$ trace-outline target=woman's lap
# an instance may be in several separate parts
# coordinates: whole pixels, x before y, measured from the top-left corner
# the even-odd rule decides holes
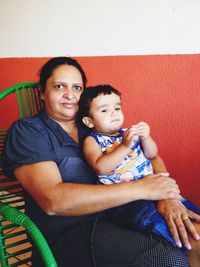
[[[109,222],[97,221],[93,226],[88,224],[82,225],[72,230],[66,234],[63,234],[55,239],[51,246],[57,259],[59,267],[136,267],[181,267],[188,267],[189,265],[182,251],[150,236],[143,235],[142,233],[131,231]],[[39,263],[32,266],[39,267]]]
[[[155,239],[151,236],[144,235],[139,232],[134,232],[123,228],[117,225],[113,225],[106,223],[100,222],[102,223],[97,223],[96,230],[94,238],[94,251],[96,262],[96,267],[153,267],[185,267],[189,265],[185,256],[181,250],[177,248],[173,247],[165,242],[158,239]]]

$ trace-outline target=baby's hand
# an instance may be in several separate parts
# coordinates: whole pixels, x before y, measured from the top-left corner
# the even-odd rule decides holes
[[[139,122],[138,124],[131,126],[134,128],[135,134],[135,135],[139,136],[142,140],[144,140],[148,138],[149,138],[150,134],[150,127],[147,123],[143,122]]]
[[[136,135],[136,131],[135,126],[133,126],[128,129],[127,130],[124,134],[123,136],[122,143],[127,147],[131,148],[134,144],[135,139],[139,136]]]

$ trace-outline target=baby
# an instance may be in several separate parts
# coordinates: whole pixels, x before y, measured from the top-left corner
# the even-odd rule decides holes
[[[109,85],[98,85],[87,89],[82,95],[79,104],[79,108],[80,112],[79,116],[87,127],[93,130],[86,138],[83,143],[83,151],[86,159],[98,176],[100,183],[107,184],[126,182],[136,180],[153,173],[153,169],[150,160],[157,156],[158,150],[157,145],[150,135],[150,128],[148,124],[144,122],[140,122],[132,126],[128,129],[122,127],[124,122],[124,118],[122,110],[121,95],[119,91]],[[155,234],[160,237],[164,238],[172,244],[176,245],[169,232],[168,228],[164,219],[157,211],[154,201],[146,201],[141,200],[129,203],[113,209],[111,211],[112,218],[129,228],[145,231],[147,233]],[[182,198],[183,204],[189,205],[189,208],[199,213],[199,210],[190,202]],[[162,175],[168,175],[167,173]]]

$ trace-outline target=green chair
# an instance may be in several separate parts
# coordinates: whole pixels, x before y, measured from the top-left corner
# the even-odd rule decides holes
[[[19,182],[12,177],[7,177],[3,174],[1,158],[6,136],[8,129],[1,129],[0,132],[0,262],[2,267],[27,266],[31,266],[31,245],[27,237],[27,233],[38,249],[46,267],[56,267],[57,264],[53,255],[45,239],[40,231],[37,227],[24,212],[24,206],[23,189]],[[1,101],[13,94],[12,102],[16,101],[18,107],[19,117],[29,117],[35,115],[43,106],[42,100],[40,100],[38,87],[36,83],[30,82],[26,82],[9,87],[0,93],[0,101]]]

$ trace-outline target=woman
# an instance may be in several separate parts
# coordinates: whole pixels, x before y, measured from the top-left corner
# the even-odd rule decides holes
[[[13,173],[25,189],[26,205],[26,212],[39,227],[48,240],[60,267],[84,267],[97,266],[101,267],[132,266],[189,266],[183,252],[179,248],[171,246],[161,240],[157,240],[150,236],[145,236],[141,233],[130,231],[108,221],[106,217],[106,210],[138,199],[159,200],[158,208],[168,221],[173,236],[178,245],[180,245],[179,234],[185,246],[190,245],[185,228],[193,232],[193,238],[197,234],[195,228],[180,218],[192,217],[200,220],[198,216],[182,208],[179,202],[179,190],[174,180],[166,177],[161,174],[151,175],[141,180],[127,183],[108,185],[96,185],[96,177],[83,158],[80,145],[86,134],[85,130],[76,120],[79,98],[86,86],[86,77],[80,65],[73,58],[59,57],[50,60],[42,67],[39,81],[42,92],[41,97],[44,101],[45,110],[40,112],[38,116],[17,121],[10,130],[5,150],[5,162],[6,170],[9,174]],[[153,167],[158,171],[165,171],[161,159],[156,159]],[[34,249],[33,254],[33,266],[42,266]],[[176,204],[180,209],[178,215],[171,209]]]

